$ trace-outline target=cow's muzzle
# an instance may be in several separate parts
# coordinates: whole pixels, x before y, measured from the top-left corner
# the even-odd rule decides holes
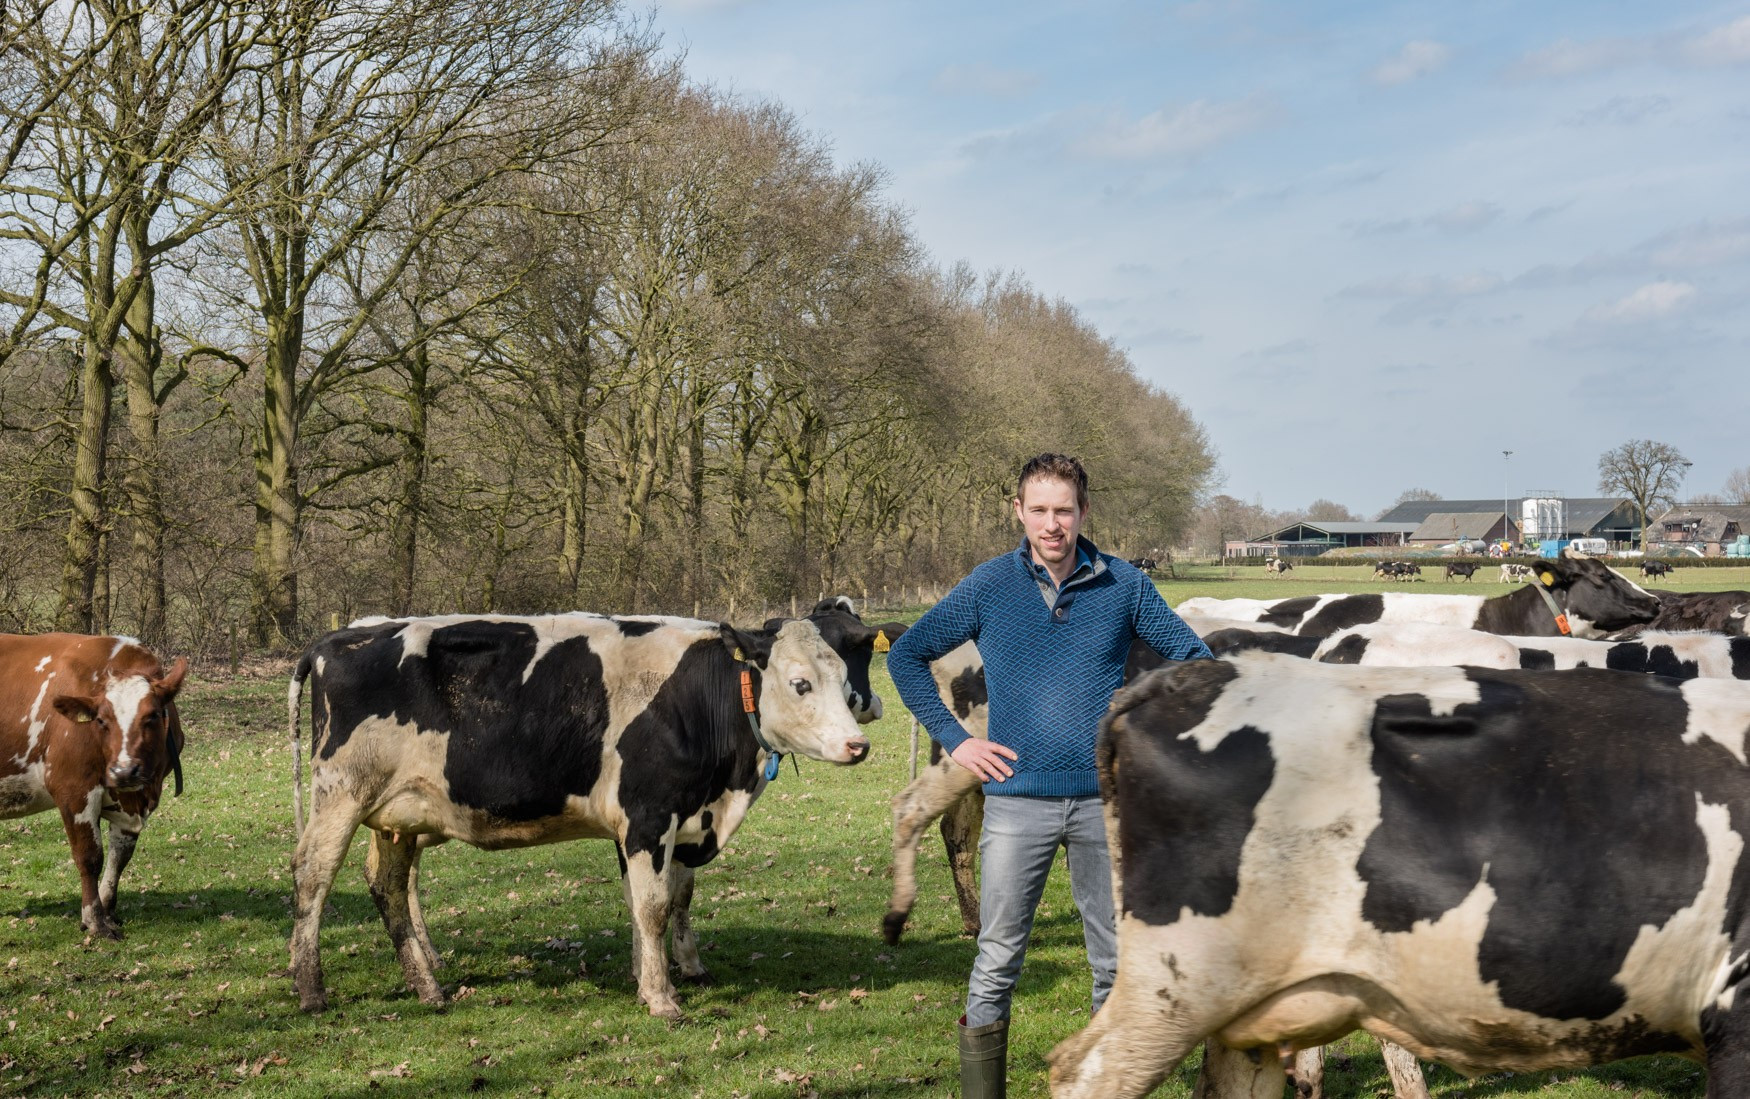
[[[108,786],[119,791],[132,791],[141,788],[145,783],[145,770],[138,762],[126,766],[116,765],[108,769]]]
[[[871,746],[867,739],[859,737],[846,742],[846,763],[853,765],[861,762],[868,756]]]

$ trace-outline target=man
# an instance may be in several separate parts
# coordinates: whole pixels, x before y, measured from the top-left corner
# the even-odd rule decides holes
[[[1098,725],[1122,679],[1128,649],[1137,636],[1168,659],[1208,658],[1211,652],[1165,603],[1152,581],[1124,561],[1104,554],[1080,534],[1089,508],[1086,472],[1076,458],[1044,453],[1022,467],[1013,506],[1026,535],[1018,549],[982,564],[893,644],[887,667],[905,704],[957,763],[979,776],[987,797],[980,845],[982,929],[960,1032],[962,1096],[977,1099],[1004,1096],[1009,1004],[1022,966],[1035,911],[1058,846],[1067,848],[1073,899],[1081,913],[1093,981],[1092,1010],[1098,1012],[1115,978],[1116,936],[1111,876],[1093,751]],[[968,639],[976,642],[985,664],[989,740],[972,739],[939,699],[928,665]]]

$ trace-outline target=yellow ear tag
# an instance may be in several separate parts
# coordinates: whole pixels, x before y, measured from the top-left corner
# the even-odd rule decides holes
[[[1553,586],[1555,579],[1554,574],[1548,571],[1544,571],[1540,573],[1540,580],[1546,586]]]
[[[745,662],[745,657],[743,651],[739,646],[733,651],[733,659],[739,662]]]
[[[883,631],[878,631],[873,643],[873,651],[880,653],[885,653],[889,651],[891,647],[891,643]]]
[[[87,711],[83,711],[73,719],[77,723],[90,723],[93,719],[93,715]]]

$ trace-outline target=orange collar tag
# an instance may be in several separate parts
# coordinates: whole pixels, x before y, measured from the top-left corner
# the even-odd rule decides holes
[[[744,713],[751,714],[755,713],[757,709],[751,678],[750,670],[743,669],[740,674],[742,704]]]

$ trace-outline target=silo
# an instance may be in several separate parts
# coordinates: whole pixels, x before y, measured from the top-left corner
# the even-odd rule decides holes
[[[1522,506],[1522,518],[1524,538],[1529,541],[1565,538],[1566,531],[1565,498],[1555,493],[1541,493],[1525,497]]]

